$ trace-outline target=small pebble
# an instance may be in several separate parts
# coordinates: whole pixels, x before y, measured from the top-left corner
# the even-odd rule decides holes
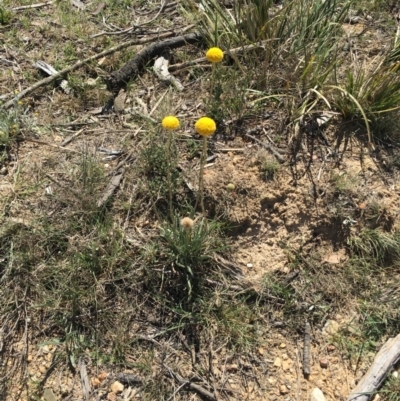
[[[335,351],[336,347],[334,345],[330,344],[327,346],[327,351],[330,352],[331,352]]]
[[[118,381],[114,381],[116,382],[112,383],[110,388],[113,393],[117,394],[123,391],[124,389],[124,385]]]
[[[108,392],[107,399],[109,401],[116,401],[117,397],[115,393],[111,392],[109,394]]]
[[[282,363],[282,362],[281,358],[277,357],[274,362],[274,366],[279,367],[281,367]]]
[[[236,372],[238,369],[238,365],[236,364],[229,364],[231,365],[226,365],[226,370],[229,372]]]
[[[98,388],[101,384],[101,382],[97,377],[93,377],[91,380],[92,387],[94,388]]]
[[[329,363],[327,359],[326,358],[322,358],[319,360],[321,368],[325,368],[323,369],[327,368]]]
[[[252,263],[248,263],[247,266],[249,268],[253,267],[253,264]]]
[[[48,371],[47,370],[46,366],[42,365],[40,365],[39,368],[40,373],[44,374]]]
[[[285,343],[281,343],[279,346],[279,348],[283,349],[286,348],[286,344]]]
[[[392,377],[396,379],[400,376],[399,375],[398,371],[393,371],[392,376]]]
[[[100,381],[104,381],[107,377],[107,373],[105,372],[101,372],[98,376],[98,378]]]
[[[322,391],[318,388],[314,388],[311,395],[311,401],[326,401],[325,397]]]
[[[290,391],[289,390],[286,385],[281,385],[279,389],[281,395],[282,394],[286,394]]]

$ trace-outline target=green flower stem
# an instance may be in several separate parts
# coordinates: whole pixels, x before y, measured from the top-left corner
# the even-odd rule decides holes
[[[204,168],[206,159],[207,151],[207,136],[203,135],[203,144],[201,162],[200,166],[199,185],[199,189],[200,205],[203,216],[205,215],[204,200]]]
[[[171,150],[172,134],[173,136],[172,130],[168,130],[168,135],[166,151],[167,152],[166,156],[168,165],[167,168],[168,193],[169,197],[169,213],[171,221],[173,221],[173,217],[172,198],[172,190],[171,163]]]
[[[216,63],[213,63],[212,66],[212,70],[211,85],[210,92],[211,90],[211,95],[214,99],[215,95],[215,85],[216,67]]]

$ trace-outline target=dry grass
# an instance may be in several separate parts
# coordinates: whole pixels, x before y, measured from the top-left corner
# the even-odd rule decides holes
[[[143,378],[142,399],[173,399],[173,379],[166,373],[165,362],[173,353],[192,379],[219,386],[208,365],[214,357],[220,366],[230,358],[253,361],[278,321],[283,333],[294,341],[301,338],[306,318],[317,328],[348,308],[358,313],[351,336],[345,326],[335,339],[351,363],[399,329],[397,284],[400,247],[393,214],[378,196],[371,200],[362,175],[335,169],[319,188],[329,233],[324,236],[315,230],[315,240],[295,246],[283,241],[280,246],[288,256],[285,268],[268,271],[257,285],[242,275],[234,257],[238,236],[229,209],[240,194],[236,189],[219,199],[206,192],[205,203],[211,213],[203,219],[196,208],[197,191],[190,174],[199,170],[200,140],[193,134],[193,123],[199,116],[208,114],[218,122],[217,138],[209,143],[209,157],[216,153],[217,142],[225,141],[225,153],[241,135],[273,115],[275,134],[261,139],[283,151],[288,162],[283,166],[264,148],[255,159],[256,174],[270,183],[298,174],[310,178],[314,147],[329,149],[338,166],[350,147],[364,150],[369,141],[386,153],[383,141],[395,143],[398,138],[391,118],[397,117],[398,97],[397,57],[398,41],[388,34],[381,39],[387,46],[372,65],[365,62],[369,51],[343,52],[343,46],[349,38],[342,29],[349,13],[360,9],[363,22],[370,13],[388,19],[388,10],[377,11],[378,4],[350,1],[289,1],[282,7],[271,1],[235,2],[235,7],[227,10],[218,2],[201,0],[205,12],[192,2],[178,2],[176,8],[156,3],[135,2],[109,3],[97,15],[98,0],[81,11],[67,1],[36,9],[11,10],[30,3],[6,1],[0,10],[0,30],[5,44],[4,59],[8,60],[0,78],[4,94],[23,89],[42,78],[30,61],[42,59],[60,69],[127,39],[127,34],[93,36],[102,31],[118,31],[137,25],[135,33],[143,37],[193,21],[208,45],[218,45],[226,49],[265,40],[263,48],[228,56],[216,71],[214,92],[209,94],[211,71],[199,65],[175,73],[186,89],[180,93],[161,84],[148,67],[136,81],[127,83],[125,110],[102,115],[95,111],[111,98],[103,79],[128,61],[137,51],[136,47],[89,64],[67,76],[74,93],[68,96],[56,85],[42,88],[9,110],[0,110],[0,189],[5,194],[0,199],[0,334],[5,363],[0,388],[11,395],[15,371],[25,372],[28,353],[40,340],[57,344],[57,359],[74,372],[81,357],[98,369],[129,368]],[[172,142],[172,157],[167,161],[160,119],[166,114],[177,114],[183,126]],[[172,53],[173,64],[203,55],[201,47],[187,46]],[[345,251],[346,258],[336,266],[324,259],[329,245]],[[113,175],[124,174],[115,193],[98,206]],[[41,397],[46,382],[24,383],[34,397]],[[196,220],[192,231],[186,231],[179,222],[187,215]],[[334,119],[326,126],[317,122],[323,112],[333,112]],[[383,391],[394,401],[397,383],[393,381]],[[395,158],[390,164],[391,179],[399,172]],[[25,344],[17,357],[11,355],[15,343]],[[100,149],[121,151],[115,155],[101,153]],[[62,141],[76,134],[70,143],[60,148]],[[260,360],[254,374],[262,377]],[[186,393],[178,393],[176,399],[186,399]]]

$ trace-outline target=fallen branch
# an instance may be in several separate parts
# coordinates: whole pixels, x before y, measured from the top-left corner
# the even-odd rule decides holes
[[[201,37],[197,32],[172,38],[159,42],[154,43],[140,51],[120,69],[112,73],[106,80],[109,89],[115,92],[122,87],[133,78],[137,77],[144,67],[148,64],[150,60],[160,55],[165,51],[169,49],[175,49],[183,46],[187,44],[191,44],[199,42]]]
[[[391,338],[385,343],[376,356],[372,365],[368,371],[355,388],[351,392],[346,401],[366,401],[370,400],[381,386],[395,364],[396,365],[400,360],[400,333],[396,338]]]
[[[164,39],[175,35],[173,32],[168,32],[161,35],[155,37],[140,39],[133,39],[110,48],[106,50],[83,60],[78,61],[73,65],[68,67],[49,77],[43,79],[39,81],[27,88],[20,92],[12,99],[6,102],[3,106],[5,109],[9,108],[19,101],[19,100],[35,91],[38,88],[49,84],[68,73],[77,69],[89,62],[96,60],[114,53],[130,46],[144,44],[152,42],[156,40]],[[192,27],[192,25],[184,29],[186,30]]]

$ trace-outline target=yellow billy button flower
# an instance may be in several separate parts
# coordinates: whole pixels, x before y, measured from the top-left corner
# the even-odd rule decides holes
[[[207,137],[213,135],[216,130],[216,124],[214,120],[208,117],[201,117],[195,124],[195,129],[198,134],[204,137]]]
[[[211,47],[206,53],[206,58],[209,62],[214,63],[218,63],[222,61],[224,56],[224,54],[222,50],[220,48],[216,47]]]
[[[177,117],[173,116],[167,116],[163,118],[162,123],[163,128],[167,130],[175,130],[179,128],[180,124],[179,120]]]

